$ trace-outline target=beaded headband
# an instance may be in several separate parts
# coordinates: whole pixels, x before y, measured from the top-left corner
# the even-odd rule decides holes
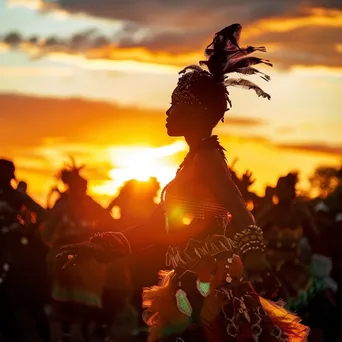
[[[197,82],[204,76],[210,76],[210,74],[204,70],[196,72],[187,73],[183,70],[178,74],[184,74],[179,78],[177,86],[172,95],[173,99],[178,103],[191,104],[189,105],[196,104],[202,104],[201,100],[191,92],[191,88],[193,84]]]
[[[214,83],[221,84],[226,96],[226,101],[232,106],[226,86],[238,86],[247,89],[251,89],[255,91],[258,96],[270,99],[270,95],[264,92],[260,87],[249,81],[241,78],[237,79],[232,79],[228,78],[228,74],[234,72],[247,75],[258,74],[266,81],[270,80],[269,76],[259,71],[251,66],[262,63],[271,66],[270,62],[257,57],[248,57],[248,55],[256,51],[266,52],[265,47],[255,47],[249,46],[245,48],[240,48],[238,44],[242,27],[240,24],[233,24],[216,33],[212,43],[205,49],[205,54],[209,60],[199,62],[200,65],[190,65],[179,72],[180,76],[177,86],[172,95],[174,103],[195,104],[203,105],[207,110],[209,106],[215,105],[215,95],[211,88]],[[207,86],[208,94],[195,92],[192,87],[198,82],[202,82],[203,87]],[[202,68],[203,65],[207,67],[208,71]]]

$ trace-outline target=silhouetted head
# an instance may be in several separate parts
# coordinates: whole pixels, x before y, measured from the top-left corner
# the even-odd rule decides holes
[[[279,202],[290,202],[296,198],[296,186],[298,182],[298,173],[294,172],[293,172],[283,177],[280,177],[277,183],[276,190],[277,195],[279,200]]]
[[[72,160],[73,164],[64,168],[60,171],[59,176],[60,180],[68,187],[68,190],[69,194],[76,196],[83,196],[86,194],[87,190],[88,184],[87,180],[83,178],[80,174],[81,168],[82,170],[84,166],[76,167],[74,160]]]
[[[222,83],[217,81],[207,73],[203,73],[191,71],[182,76],[177,87],[173,92],[171,106],[166,113],[167,115],[166,126],[168,135],[173,136],[186,136],[195,131],[201,136],[210,136],[213,129],[224,116],[227,109],[227,98],[226,89]],[[194,98],[191,102],[191,94]]]
[[[13,162],[9,160],[5,159],[0,159],[0,185],[9,185],[14,178],[15,180],[15,167]]]
[[[257,86],[251,82],[243,79],[231,79],[227,77],[229,73],[236,72],[247,75],[258,74],[264,79],[268,81],[270,79],[268,75],[263,74],[251,66],[256,64],[263,63],[270,65],[269,61],[261,59],[257,57],[249,57],[247,56],[255,51],[266,51],[264,47],[254,47],[240,48],[238,44],[242,28],[240,24],[233,24],[218,32],[216,34],[211,44],[206,48],[205,53],[209,60],[199,62],[200,65],[190,65],[181,71],[177,87],[174,90],[171,97],[171,107],[166,111],[167,117],[166,124],[168,136],[188,136],[195,135],[199,137],[205,137],[211,135],[212,130],[221,119],[223,121],[225,112],[229,109],[228,104],[232,106],[226,86],[240,86],[247,89],[253,89],[260,96],[270,99],[270,96],[264,92]],[[206,66],[207,71],[200,66]]]

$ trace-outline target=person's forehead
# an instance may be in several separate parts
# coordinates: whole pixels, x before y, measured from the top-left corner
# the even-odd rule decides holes
[[[178,94],[179,94],[179,87],[177,86],[173,91],[171,95],[172,100],[173,99],[176,99]]]

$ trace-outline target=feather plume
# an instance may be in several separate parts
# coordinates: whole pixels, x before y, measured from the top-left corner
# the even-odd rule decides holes
[[[179,75],[186,73],[189,70],[201,72],[205,72],[204,71],[200,66],[193,64],[191,65],[190,65],[186,67],[179,72]]]
[[[270,76],[252,67],[246,67],[242,68],[239,68],[234,71],[241,74],[248,75],[259,74],[260,77],[267,81],[270,81]]]
[[[271,96],[265,92],[258,86],[252,82],[241,78],[239,79],[234,79],[233,78],[225,80],[225,85],[228,86],[237,86],[250,90],[254,90],[259,97],[261,97],[266,98],[270,100],[271,98]]]

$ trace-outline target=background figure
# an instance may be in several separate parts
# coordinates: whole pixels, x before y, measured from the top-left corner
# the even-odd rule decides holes
[[[49,302],[49,284],[45,260],[47,249],[36,235],[33,227],[37,224],[31,220],[31,214],[39,218],[43,213],[43,209],[39,206],[25,193],[12,188],[11,182],[15,179],[15,168],[13,163],[8,160],[0,159],[0,166],[0,294],[0,334],[5,342],[21,342],[31,340],[49,342],[50,338],[49,323],[43,307]]]
[[[336,309],[326,292],[324,285],[325,281],[330,275],[331,266],[329,261],[326,257],[313,253],[322,251],[321,245],[324,241],[319,240],[319,234],[313,217],[304,203],[297,201],[296,188],[298,177],[297,173],[290,173],[284,177],[279,178],[275,191],[276,198],[278,203],[267,207],[257,216],[257,222],[263,230],[267,249],[267,257],[275,273],[282,285],[282,291],[280,295],[288,308],[299,313],[304,318],[308,318],[307,325],[322,327],[325,337],[325,342],[338,341],[336,314]],[[325,317],[317,316],[319,310],[325,311]]]
[[[147,219],[156,206],[156,201],[160,185],[158,181],[155,177],[150,177],[148,181],[140,181],[133,179],[126,182],[122,187],[116,198],[112,200],[108,207],[110,211],[116,206],[119,210],[120,216],[118,221],[119,227],[125,227],[136,224],[142,220]]]
[[[70,341],[70,336],[72,323],[77,322],[81,323],[83,337],[86,341],[89,337],[89,324],[93,321],[97,321],[101,315],[103,290],[106,278],[106,266],[98,263],[94,260],[89,263],[82,263],[81,259],[76,266],[63,270],[55,258],[56,253],[64,243],[76,243],[88,238],[98,231],[104,231],[113,226],[113,220],[107,211],[87,195],[87,182],[80,174],[80,169],[74,164],[61,170],[59,176],[67,188],[49,211],[45,219],[44,228],[42,235],[51,248],[50,255],[50,266],[53,270],[52,277],[53,282],[52,295],[57,313],[62,321],[62,338],[64,342]]]

